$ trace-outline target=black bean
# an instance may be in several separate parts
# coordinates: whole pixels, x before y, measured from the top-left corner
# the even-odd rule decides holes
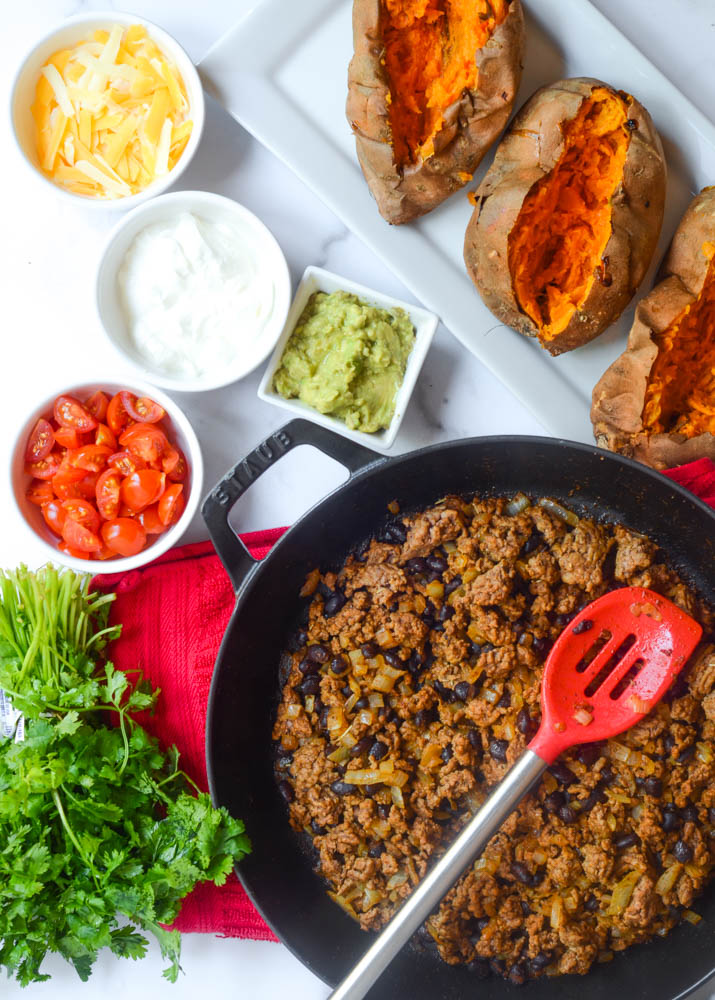
[[[391,540],[398,544],[402,544],[406,541],[407,535],[407,530],[404,524],[399,521],[391,521],[386,528],[386,533],[390,540]]]
[[[361,651],[364,657],[368,659],[373,659],[378,655],[379,651],[379,647],[373,642],[366,642],[361,645]]]
[[[290,636],[287,643],[288,649],[292,652],[298,652],[306,644],[308,637],[307,632],[301,629],[297,631]]]
[[[551,956],[549,953],[542,951],[530,960],[530,967],[533,973],[537,973],[543,971],[552,961]]]
[[[285,750],[279,741],[273,743],[273,753],[275,757],[291,761],[293,757],[293,752]]]
[[[517,962],[510,967],[508,975],[508,980],[515,985],[520,986],[525,984],[528,978],[528,974],[527,967],[525,962]]]
[[[391,805],[383,803],[378,803],[377,809],[379,816],[383,819],[388,819],[391,808]]]
[[[321,729],[326,730],[327,732],[328,724],[328,720],[330,709],[328,706],[323,706],[320,711],[320,717],[319,721]],[[316,708],[317,711],[317,705]]]
[[[387,706],[384,706],[378,709],[378,718],[382,723],[386,725],[392,722],[398,722],[399,717],[393,709]]]
[[[291,803],[294,799],[294,791],[292,785],[286,779],[278,783],[278,790],[286,803]]]
[[[299,686],[300,691],[305,697],[318,694],[320,690],[320,680],[318,676],[314,675],[309,675],[303,680]]]
[[[386,848],[383,842],[377,842],[369,847],[368,852],[368,856],[373,859],[378,858],[383,854]]]
[[[679,754],[677,758],[677,763],[685,763],[689,761],[694,757],[696,749],[695,745],[691,744],[683,749]]]
[[[489,978],[491,974],[491,968],[488,960],[480,958],[476,958],[467,965],[467,970],[481,980]]]
[[[330,664],[330,669],[333,674],[337,676],[341,675],[347,671],[349,665],[347,659],[342,655],[338,655],[333,658]]]
[[[318,673],[321,665],[305,656],[300,662],[298,668],[300,672],[304,675],[314,674]]]
[[[373,739],[372,737],[368,735],[359,740],[350,750],[350,757],[357,757],[367,753],[372,745]]]
[[[580,801],[582,813],[590,812],[595,806],[597,804],[606,800],[605,793],[599,788],[594,788],[589,794],[586,799]]]
[[[383,741],[375,739],[371,746],[369,752],[369,756],[375,760],[378,761],[384,758],[389,751],[389,747]]]
[[[352,696],[352,689],[349,684],[342,687],[341,692],[346,699]]]
[[[566,797],[564,793],[560,791],[554,791],[544,797],[543,804],[546,811],[553,814],[558,813],[559,809],[566,804]]]
[[[427,557],[426,561],[428,568],[441,575],[447,570],[448,566],[446,559],[439,555],[440,554],[433,554]]]
[[[326,834],[326,828],[317,823],[316,819],[311,819],[311,828],[313,832],[316,836],[321,836]]]
[[[585,619],[572,628],[572,634],[581,634],[590,631],[593,627],[594,624],[592,620]]]
[[[680,828],[682,824],[682,820],[675,807],[671,805],[666,805],[663,809],[662,829],[666,832],[672,832]]]
[[[686,822],[690,822],[697,823],[699,818],[699,813],[697,807],[690,803],[681,809],[681,815],[685,823]]]
[[[600,771],[599,774],[599,780],[603,785],[607,786],[613,783],[616,777],[614,772],[610,763],[606,763]]]
[[[319,664],[323,664],[327,662],[330,656],[329,650],[323,644],[314,644],[309,646],[306,652],[307,658]]]
[[[602,744],[598,743],[582,744],[575,752],[576,759],[586,767],[591,767],[602,755]]]
[[[542,659],[546,659],[552,645],[552,642],[548,639],[544,637],[535,637],[531,647],[535,654]]]
[[[369,708],[370,704],[368,696],[362,696],[356,701],[355,706],[356,710],[361,710]]]
[[[520,900],[520,904],[523,916],[526,917],[530,916],[533,912],[525,899]]]
[[[493,759],[502,762],[506,762],[507,759],[508,741],[500,739],[492,738],[489,742],[489,752]]]
[[[337,591],[325,601],[323,612],[325,617],[328,618],[332,617],[338,613],[344,606],[346,604],[347,598],[342,592]]]
[[[472,748],[481,754],[483,749],[482,744],[481,737],[478,730],[470,727],[467,734],[467,737]]]
[[[473,685],[466,681],[460,681],[455,685],[454,692],[458,700],[463,701],[467,701],[473,697],[474,697],[473,689]]]
[[[463,581],[461,575],[457,575],[445,584],[444,594],[446,598],[447,597],[462,585]]]
[[[445,764],[451,760],[453,755],[453,751],[451,746],[445,746],[442,750],[440,755],[442,760]]]
[[[530,884],[533,888],[539,886],[544,879],[546,874],[545,869],[534,871],[531,876]]]
[[[511,863],[510,868],[511,872],[514,876],[517,879],[525,885],[531,885],[531,874],[527,866],[521,862],[515,861]]]
[[[682,912],[680,907],[676,905],[672,904],[668,904],[667,908],[672,919],[673,919],[677,922],[681,921]]]
[[[664,748],[667,753],[671,752],[675,745],[675,738],[672,733],[668,732],[664,738]]]
[[[407,563],[405,567],[409,575],[419,575],[424,574],[427,569],[427,563],[425,559],[420,557],[410,559]]]
[[[710,808],[709,810],[708,817],[711,824],[715,825],[715,808]]]
[[[497,703],[497,707],[505,708],[509,708],[511,705],[511,695],[507,688],[505,689],[501,697]]]
[[[381,783],[373,783],[361,786],[364,793],[367,797],[372,797],[382,790],[385,786]]]
[[[289,769],[293,759],[292,754],[287,754],[289,755],[279,757],[276,763],[276,767],[281,770],[285,770]]]
[[[636,833],[622,831],[613,833],[612,842],[613,846],[618,850],[626,849],[640,843],[640,839]]]
[[[386,663],[396,669],[401,670],[405,670],[405,663],[395,652],[385,652],[383,655]]]
[[[431,709],[422,709],[417,712],[414,719],[415,725],[419,728],[426,728],[431,722],[435,721],[435,716],[434,709],[430,708]]]
[[[559,808],[558,815],[563,822],[568,825],[576,821],[577,815],[572,806],[565,804]]]
[[[574,772],[563,763],[557,760],[555,763],[549,766],[548,770],[556,779],[561,784],[567,787],[574,783],[578,780]]]
[[[565,629],[575,616],[577,612],[572,612],[570,613],[561,613],[556,615],[554,621],[555,625],[561,629]]]
[[[449,620],[455,615],[455,608],[445,603],[440,610],[438,615],[438,619],[441,623]]]
[[[407,662],[407,668],[411,674],[415,674],[421,671],[424,665],[423,658],[417,650],[413,650],[410,655]]]
[[[543,537],[539,531],[533,531],[522,547],[520,555],[527,555],[534,551],[539,546],[543,540]]]
[[[456,700],[456,696],[454,691],[446,686],[440,681],[436,679],[433,683],[433,687],[440,699],[446,703],[450,703]]]
[[[673,847],[673,855],[677,861],[683,864],[686,864],[692,860],[694,852],[692,847],[688,843],[681,839],[679,839]]]
[[[355,792],[355,786],[338,780],[333,782],[330,786],[331,790],[337,795],[342,796]]]
[[[517,715],[516,722],[517,728],[523,735],[527,735],[531,732],[533,725],[528,708],[521,708]]]
[[[595,895],[591,894],[584,902],[584,907],[587,912],[594,912],[599,909],[599,901]]]

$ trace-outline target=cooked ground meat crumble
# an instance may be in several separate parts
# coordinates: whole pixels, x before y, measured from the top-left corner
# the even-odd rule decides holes
[[[283,663],[284,685],[274,730],[279,788],[288,804],[291,826],[311,836],[331,897],[366,929],[380,929],[427,870],[432,855],[443,851],[524,749],[539,725],[541,669],[553,641],[584,604],[623,584],[645,586],[665,595],[704,624],[706,638],[664,700],[646,719],[613,741],[584,745],[564,754],[548,771],[535,793],[528,795],[416,936],[450,963],[468,963],[480,977],[492,970],[516,983],[545,974],[581,973],[630,945],[667,932],[682,919],[699,920],[690,908],[715,868],[715,647],[712,643],[713,614],[664,562],[655,543],[624,528],[581,518],[547,499],[532,503],[522,496],[513,500],[448,498],[418,515],[395,520],[336,573],[310,573],[302,596],[313,595],[307,625],[294,636]]]

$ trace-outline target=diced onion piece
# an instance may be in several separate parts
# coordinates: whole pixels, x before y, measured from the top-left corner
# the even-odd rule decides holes
[[[342,746],[337,749],[328,755],[328,759],[336,763],[341,763],[349,759],[350,753],[349,747]]]
[[[286,710],[286,714],[287,718],[291,719],[295,719],[301,714],[302,708],[301,704],[294,703],[287,706]]]
[[[393,785],[390,790],[391,792],[391,797],[394,805],[401,809],[405,808],[404,798],[400,787]]]
[[[486,689],[484,695],[484,699],[491,704],[495,704],[499,700],[501,696],[501,692],[490,687]]]
[[[351,917],[357,921],[358,919],[357,915],[354,909],[344,897],[338,894],[328,891],[327,895]]]
[[[408,879],[408,876],[406,872],[400,871],[396,873],[388,880],[387,885],[388,890],[391,890],[400,886],[406,883]]]
[[[609,755],[613,758],[626,763],[631,759],[632,751],[626,746],[612,740],[609,744]]]
[[[514,516],[519,514],[528,508],[531,504],[529,498],[522,493],[517,493],[513,499],[508,503],[504,509],[505,514],[509,516]]]
[[[702,762],[709,765],[713,759],[712,747],[710,743],[704,742],[698,742],[696,745],[696,757]]]
[[[468,626],[467,631],[468,637],[474,642],[480,645],[484,645],[487,641],[486,637],[480,632],[475,624],[472,623]]]
[[[353,693],[347,700],[345,703],[344,709],[346,713],[350,713],[359,699],[359,693]]]
[[[344,714],[340,706],[330,706],[327,716],[327,729],[331,734],[344,729],[345,727],[345,719]]]
[[[545,863],[548,857],[541,851],[537,849],[534,851],[532,856],[533,860],[537,865],[541,865]]]
[[[577,515],[552,499],[546,498],[538,498],[537,504],[568,524],[574,527],[581,521]]]
[[[623,911],[628,905],[630,901],[636,885],[642,876],[641,872],[636,870],[631,872],[618,882],[614,888],[610,903],[606,912],[608,916],[613,916]]]
[[[479,872],[483,871],[492,875],[497,871],[501,863],[501,855],[495,855],[491,856],[483,855],[475,863],[473,867],[474,871]]]
[[[634,713],[641,714],[647,714],[653,706],[652,703],[641,698],[637,694],[632,694],[628,697],[627,701]]]
[[[375,708],[384,707],[384,699],[381,693],[377,692],[373,692],[368,695],[368,700],[371,708]]]
[[[314,709],[315,697],[314,695],[310,695],[305,697],[305,708],[307,713],[312,713]]]
[[[444,594],[444,585],[440,580],[435,580],[428,583],[425,589],[428,595],[432,598],[442,598]]]
[[[366,912],[379,903],[383,897],[381,892],[375,889],[366,888],[365,891],[362,902],[362,911]]]
[[[362,709],[358,714],[357,718],[359,722],[366,726],[371,726],[374,720],[372,711],[368,709]]]
[[[702,919],[700,915],[695,912],[691,910],[685,910],[682,915],[684,919],[694,925],[698,924]]]
[[[600,963],[607,963],[613,960],[614,956],[614,952],[609,950],[610,951],[603,951],[598,954],[597,961]]]
[[[438,766],[441,762],[441,756],[442,748],[439,744],[433,743],[428,743],[424,749],[420,761],[420,767],[425,770],[429,770]]]
[[[583,726],[589,726],[593,721],[593,714],[583,707],[578,707],[572,716],[576,722]]]
[[[311,596],[317,588],[320,578],[320,572],[319,568],[315,568],[309,572],[299,593],[301,597]]]
[[[358,741],[352,731],[352,727],[348,727],[342,734],[337,741],[341,746],[345,746],[349,748],[355,746]]]
[[[564,922],[564,904],[561,896],[555,896],[552,902],[550,917],[550,923],[552,928],[556,930],[560,929]]]
[[[375,639],[378,644],[384,648],[389,648],[395,644],[395,640],[393,634],[383,626],[384,627],[379,628],[375,634]]]

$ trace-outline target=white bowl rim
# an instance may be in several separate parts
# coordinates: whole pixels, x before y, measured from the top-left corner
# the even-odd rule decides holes
[[[70,15],[42,35],[24,54],[12,76],[9,92],[9,109],[10,129],[16,150],[29,169],[45,186],[72,203],[110,211],[127,211],[162,194],[177,181],[193,158],[202,136],[205,123],[205,98],[199,73],[187,51],[172,35],[159,25],[143,16],[125,11],[106,9],[102,10],[90,10]],[[55,183],[31,162],[17,134],[14,111],[16,90],[28,62],[36,51],[64,29],[84,24],[88,25],[100,21],[112,21],[126,25],[141,24],[167,54],[180,53],[186,63],[186,72],[191,76],[192,92],[196,97],[195,107],[192,105],[192,133],[175,167],[163,177],[154,181],[141,191],[123,198],[111,199],[93,198],[70,191]],[[182,67],[182,77],[186,73]]]
[[[282,330],[258,388],[257,395],[262,400],[315,423],[376,451],[386,453],[390,450],[398,434],[425,360],[440,321],[439,316],[422,306],[405,301],[317,265],[308,265],[304,270],[291,301],[290,309]],[[415,342],[409,357],[404,380],[397,394],[407,390],[401,411],[397,406],[390,425],[379,432],[369,433],[350,429],[341,421],[327,414],[323,414],[297,400],[284,398],[269,388],[292,329],[288,331],[288,322],[305,285],[313,277],[318,284],[325,277],[338,284],[345,290],[367,299],[383,303],[385,308],[403,308],[410,316],[415,326]]]
[[[177,542],[186,530],[198,509],[203,488],[204,470],[201,447],[192,425],[177,403],[158,388],[140,380],[112,377],[107,378],[87,379],[69,386],[65,385],[34,407],[20,428],[10,454],[8,480],[16,512],[25,527],[49,552],[48,562],[55,562],[79,572],[108,575],[125,572],[149,564],[162,555]],[[191,490],[186,500],[186,507],[180,518],[150,545],[134,556],[103,560],[81,560],[63,553],[46,538],[39,534],[28,522],[20,505],[13,477],[13,468],[18,449],[25,447],[26,438],[34,421],[50,410],[52,402],[61,394],[77,394],[96,386],[120,386],[139,394],[149,396],[161,405],[186,439],[186,456],[191,470]]]
[[[117,221],[105,240],[98,259],[94,283],[94,301],[97,318],[108,342],[116,354],[145,380],[169,390],[180,392],[203,392],[225,387],[250,375],[271,355],[283,331],[293,298],[292,281],[285,253],[271,230],[256,213],[232,197],[212,192],[196,189],[175,191],[160,194],[151,200],[137,206]],[[227,207],[232,212],[236,212],[260,233],[274,251],[278,269],[275,277],[276,299],[285,298],[284,307],[274,313],[269,328],[275,326],[276,334],[266,341],[268,345],[248,367],[227,369],[228,374],[211,379],[187,379],[169,376],[145,366],[119,344],[105,323],[100,304],[101,288],[105,280],[104,269],[109,251],[124,230],[133,224],[137,218],[160,210],[160,206],[173,203],[180,204],[185,203],[188,211],[194,204],[198,213],[202,204]]]

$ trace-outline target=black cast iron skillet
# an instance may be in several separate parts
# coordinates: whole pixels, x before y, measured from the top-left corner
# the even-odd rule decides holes
[[[631,461],[593,447],[537,437],[497,437],[460,440],[388,459],[308,422],[296,419],[268,438],[218,484],[204,502],[203,513],[212,538],[237,593],[236,606],[218,654],[209,701],[206,738],[209,782],[214,801],[245,821],[254,851],[237,869],[244,886],[267,922],[297,957],[329,985],[339,982],[372,940],[328,898],[296,834],[292,832],[272,774],[271,730],[277,702],[279,657],[307,604],[297,596],[310,568],[337,569],[352,548],[377,531],[387,516],[386,504],[397,498],[403,513],[427,507],[446,494],[512,495],[517,492],[557,498],[578,512],[620,523],[650,536],[667,551],[670,563],[707,599],[714,602],[713,581],[715,518],[708,507],[661,475]],[[537,980],[520,989],[497,977],[481,983],[463,967],[448,966],[432,953],[406,947],[369,995],[372,999],[453,1000],[474,996],[490,1000],[565,1000],[601,1000],[608,996],[638,1000],[674,1000],[687,995],[715,971],[715,892],[711,891],[696,906],[704,918],[700,925],[679,925],[666,940],[630,948],[609,964],[596,966],[587,976]],[[291,448],[310,443],[346,466],[352,477],[300,519],[261,563],[253,561],[228,524],[228,512],[253,481]]]

